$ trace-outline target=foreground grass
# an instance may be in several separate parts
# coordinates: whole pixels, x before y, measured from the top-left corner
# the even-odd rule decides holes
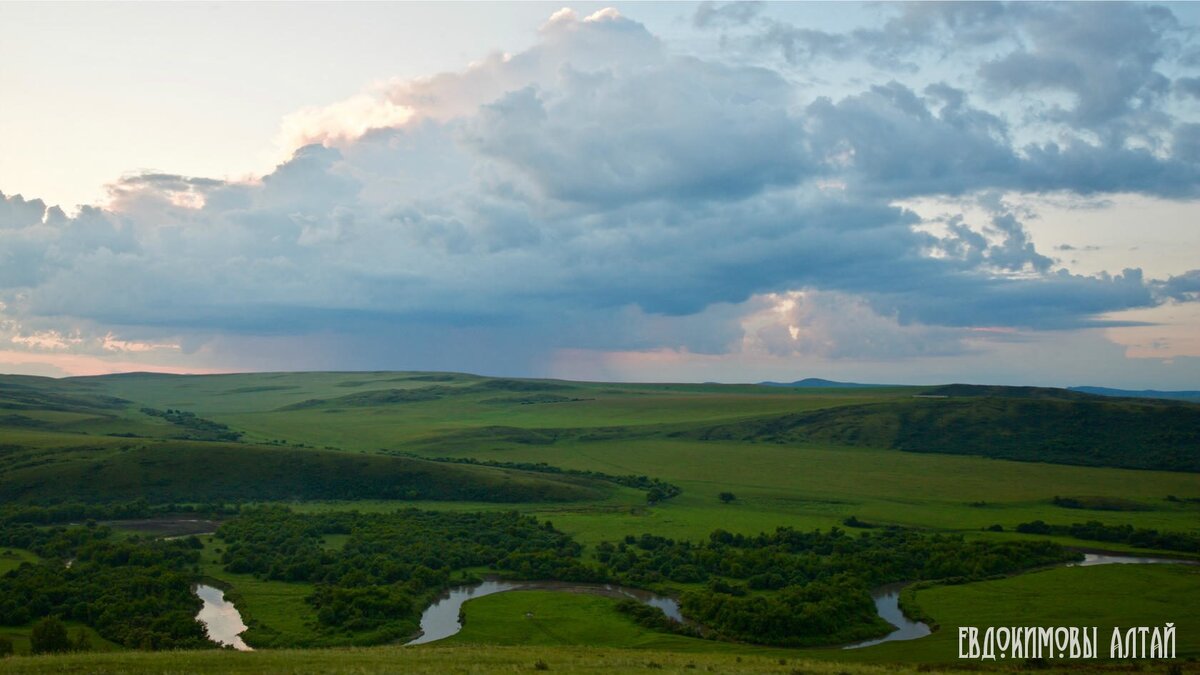
[[[0,659],[0,673],[56,674],[149,673],[180,675],[187,673],[220,673],[277,675],[328,674],[366,675],[389,673],[404,673],[414,675],[453,673],[518,673],[529,672],[622,674],[626,673],[687,674],[699,672],[834,675],[905,675],[909,673],[959,673],[976,671],[952,667],[929,669],[909,666],[830,663],[816,661],[713,654],[688,654],[574,647],[429,647],[417,648],[387,647],[366,649],[288,650],[239,653],[226,651],[98,654],[28,657]],[[1162,672],[1166,667],[1160,664],[1145,664],[1146,672]],[[1085,670],[1053,670],[1041,672],[1104,672],[1104,667]],[[1184,663],[1182,672],[1199,672],[1194,664]],[[1125,665],[1119,672],[1128,672],[1132,669]]]

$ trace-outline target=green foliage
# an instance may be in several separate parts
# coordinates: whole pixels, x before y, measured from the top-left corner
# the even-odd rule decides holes
[[[583,478],[550,476],[479,467],[461,467],[409,458],[327,451],[178,441],[165,444],[147,444],[114,454],[93,453],[62,462],[30,464],[0,473],[0,500],[51,504],[66,499],[89,502],[124,502],[140,497],[151,503],[184,502],[217,502],[308,499],[411,499],[511,502],[563,501],[597,498],[604,494],[600,485]]]
[[[721,502],[727,504],[732,502],[736,500],[736,497],[734,493],[726,491],[722,491],[718,496]]]
[[[1176,532],[1161,532],[1155,529],[1145,528],[1136,528],[1130,525],[1109,526],[1097,521],[1067,525],[1051,525],[1039,520],[1020,524],[1015,528],[1019,533],[1043,535],[1064,535],[1086,540],[1126,544],[1135,547],[1195,553],[1200,553],[1200,536]]]
[[[0,410],[49,410],[63,412],[86,412],[103,411],[108,412],[121,409],[131,402],[118,397],[98,393],[92,388],[68,381],[37,377],[7,375],[0,377]]]
[[[701,637],[701,631],[692,625],[676,621],[667,616],[660,608],[648,605],[635,600],[622,600],[615,605],[617,611],[630,617],[640,626],[661,632],[678,634],[693,637]]]
[[[1110,511],[1140,511],[1149,510],[1148,506],[1135,501],[1113,497],[1095,496],[1067,497],[1056,496],[1051,500],[1055,506],[1072,509]]]
[[[923,392],[948,399],[912,399],[919,389],[798,392],[749,386],[556,383],[444,374],[364,373],[275,373],[202,377],[136,375],[60,380],[17,378],[19,401],[0,378],[0,499],[0,522],[48,523],[162,515],[171,502],[193,501],[195,506],[255,500],[394,498],[440,500],[450,510],[499,508],[488,494],[537,494],[532,484],[549,480],[549,493],[579,500],[534,508],[552,513],[555,524],[590,545],[610,562],[599,563],[545,549],[503,551],[493,563],[451,570],[453,580],[489,566],[507,576],[611,581],[694,593],[698,604],[730,616],[715,635],[737,639],[741,621],[759,597],[768,611],[803,615],[810,605],[835,618],[827,627],[810,614],[813,644],[844,639],[872,569],[907,570],[906,556],[929,558],[909,579],[925,574],[981,574],[1014,567],[989,560],[1006,552],[932,543],[886,551],[857,547],[854,531],[827,551],[746,550],[718,554],[704,545],[677,557],[672,539],[705,537],[715,521],[733,532],[753,533],[788,523],[798,530],[830,527],[853,510],[857,522],[879,523],[869,536],[891,536],[885,522],[1000,541],[1019,535],[983,531],[991,523],[1013,524],[1063,513],[1051,495],[1095,494],[1095,498],[1065,497],[1089,508],[1129,501],[1147,509],[1114,511],[1105,520],[1159,533],[1192,529],[1195,475],[992,461],[949,453],[1019,452],[1019,459],[1158,466],[1175,423],[1143,434],[1166,409],[1148,403],[1106,399],[1128,430],[1106,428],[1107,408],[1091,416],[1103,423],[1093,431],[1053,421],[1082,410],[1094,400],[1053,390],[955,387]],[[373,555],[354,558],[370,583],[313,575],[308,568],[337,572],[312,549],[336,552],[351,535],[335,533],[267,541],[266,568],[237,575],[218,561],[230,546],[220,540],[204,551],[203,573],[224,580],[251,627],[252,645],[275,630],[276,644],[346,644],[388,640],[404,634],[387,616],[415,616],[440,581],[436,564],[415,593],[406,580],[373,583],[392,562],[391,542]],[[503,460],[509,467],[418,463],[433,476],[373,482],[373,476],[390,471],[373,452],[384,447]],[[179,409],[245,434],[243,444],[162,440],[185,427],[137,412],[139,407]],[[651,509],[590,472],[658,476],[686,492]],[[757,649],[744,644],[649,634],[623,616],[615,617],[648,644],[686,644],[688,650]],[[396,503],[303,503],[298,509],[395,509]],[[10,556],[0,547],[0,572],[35,559],[29,549],[14,545]],[[36,545],[52,570],[74,555],[64,546]],[[732,509],[713,499],[712,489],[735,489],[743,506]],[[525,670],[539,657],[561,672],[564,659],[534,651],[518,661]],[[705,562],[710,555],[730,556],[741,567],[724,571]],[[613,567],[632,547],[641,562],[624,572]],[[836,655],[835,659],[868,658],[889,645]],[[553,623],[541,623],[535,632],[548,640],[562,637]],[[617,547],[622,534],[645,530],[654,533]],[[840,583],[851,591],[843,601],[826,602]],[[1079,606],[1081,616],[1105,602],[1097,595]],[[942,455],[892,452],[889,448],[938,450]],[[513,469],[547,463],[563,472]],[[1053,444],[1083,438],[1085,449]],[[452,503],[466,494],[478,495],[470,505]],[[866,623],[852,629],[873,632],[887,629]],[[578,645],[598,639],[580,629]],[[127,503],[144,494],[149,501],[131,508]],[[289,448],[263,448],[262,438]],[[281,410],[314,399],[321,404]],[[651,495],[654,485],[633,485]]]
[[[890,643],[843,655],[892,662],[941,662],[953,668],[957,652],[957,626],[976,626],[982,630],[990,626],[1066,626],[1080,624],[1098,627],[1100,659],[1105,658],[1113,627],[1121,627],[1123,633],[1131,626],[1161,626],[1168,620],[1177,626],[1177,659],[1153,666],[1151,661],[1102,664],[1101,660],[1068,664],[1055,658],[1047,660],[1061,673],[1110,672],[1140,668],[1147,673],[1162,673],[1166,663],[1185,663],[1200,655],[1200,568],[1188,565],[1112,565],[1061,567],[976,583],[913,587],[912,603],[905,602],[908,589],[901,595],[901,605],[908,614],[914,605],[921,611],[909,617],[916,619],[934,617],[942,628],[919,640]]]
[[[991,396],[969,395],[945,398],[910,398],[870,404],[841,406],[822,410],[719,425],[676,433],[681,437],[708,440],[762,441],[793,444],[817,442],[889,448],[917,452],[978,455],[1011,460],[1178,471],[1200,471],[1200,456],[1193,451],[1200,443],[1200,404],[1145,400],[1105,399],[1059,390],[1039,390],[1039,396]],[[1014,388],[989,388],[1001,392]],[[959,391],[952,387],[938,391]]]
[[[509,570],[511,575],[574,580],[584,573],[590,581],[596,572],[579,564],[580,546],[550,526],[514,512],[484,513],[452,513],[406,510],[389,513],[355,513],[296,514],[282,507],[244,509],[242,515],[223,524],[215,535],[226,544],[221,560],[227,572],[255,575],[262,579],[315,584],[315,591],[307,600],[316,609],[322,644],[368,644],[394,640],[414,632],[424,603],[451,583],[452,571],[481,566]],[[323,536],[346,535],[345,543],[336,551],[321,546]]]
[[[35,654],[52,653],[60,653],[70,651],[72,646],[65,626],[57,617],[49,616],[37,621],[33,626],[30,637],[30,651]]]
[[[86,630],[82,629],[77,630],[76,635],[71,640],[71,651],[84,652],[91,651],[92,647],[90,638]]]
[[[27,525],[8,525],[0,530],[0,545],[20,547],[34,551],[47,562],[23,565],[0,578],[0,625],[20,626],[38,618],[49,627],[42,630],[43,645],[60,646],[56,616],[93,626],[104,639],[129,647],[145,649],[196,648],[211,646],[200,624],[193,620],[202,603],[192,591],[193,569],[199,558],[194,540],[116,540],[108,528],[62,527],[43,529]],[[71,645],[64,627],[61,641]]]
[[[12,504],[0,507],[0,523],[26,523],[43,525],[91,520],[122,520],[171,515],[180,515],[213,517],[238,513],[238,505],[210,504],[179,504],[171,503],[151,505],[144,498],[128,502],[102,503],[67,502],[43,506]]]
[[[449,386],[437,385],[403,389],[399,388],[377,389],[326,399],[309,399],[283,407],[279,410],[302,410],[314,408],[354,408],[387,406],[434,401],[449,397],[459,397],[482,393],[507,392],[544,392],[568,390],[574,388],[568,385],[544,381],[507,379],[483,379],[469,386]],[[547,394],[520,397],[515,401],[496,399],[486,399],[487,403],[510,402],[520,404],[554,402],[566,402],[580,400]],[[418,378],[404,378],[414,380]]]
[[[851,515],[843,520],[842,523],[847,527],[863,529],[872,529],[877,527],[877,525],[861,520],[855,515]]]
[[[638,584],[711,582],[704,589],[689,591],[680,599],[684,615],[710,628],[716,637],[792,647],[833,644],[871,637],[887,630],[877,619],[868,589],[889,582],[924,579],[981,579],[1081,557],[1050,542],[1004,542],[967,541],[960,537],[891,529],[853,537],[841,530],[801,532],[781,527],[773,533],[749,537],[717,529],[705,543],[680,542],[648,534],[598,548],[596,557],[625,583]],[[750,589],[769,593],[747,594],[719,578],[743,579]]]
[[[194,413],[182,410],[168,409],[164,411],[148,407],[142,407],[141,412],[147,415],[161,418],[183,429],[185,433],[179,438],[197,440],[228,441],[237,441],[245,434],[231,429],[226,425],[196,416]]]
[[[420,457],[431,461],[492,467],[540,473],[561,474],[605,481],[619,485],[648,491],[647,502],[656,503],[679,495],[683,491],[680,487],[660,479],[641,475],[614,475],[592,470],[565,469],[542,462],[505,462],[494,460],[483,460],[467,457]]]

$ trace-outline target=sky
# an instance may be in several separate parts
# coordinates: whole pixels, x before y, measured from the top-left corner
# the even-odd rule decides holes
[[[596,380],[752,382],[810,377],[888,383],[964,382],[1200,390],[1200,5],[1142,3],[700,3],[0,3],[0,365],[0,372],[61,376],[125,371],[432,370]]]

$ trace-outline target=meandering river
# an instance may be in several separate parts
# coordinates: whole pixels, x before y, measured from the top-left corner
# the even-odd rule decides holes
[[[879,616],[895,627],[894,631],[886,636],[845,646],[844,649],[855,649],[892,641],[900,641],[916,639],[927,636],[932,632],[929,626],[925,623],[908,619],[898,607],[899,594],[907,584],[902,582],[879,587],[871,593]],[[1189,560],[1135,556],[1103,552],[1085,553],[1082,561],[1066,563],[1068,567],[1077,566],[1082,567],[1111,564],[1181,564],[1196,565],[1200,562]]]
[[[871,593],[878,615],[893,626],[895,630],[883,637],[846,645],[843,649],[853,649],[866,647],[886,642],[917,639],[931,634],[931,628],[923,622],[913,621],[907,618],[900,609],[898,603],[900,593],[908,583],[902,582],[884,585],[875,589]]]
[[[622,599],[632,599],[660,609],[669,617],[677,621],[684,621],[678,605],[674,599],[639,589],[607,584],[589,584],[547,581],[515,581],[489,580],[478,584],[460,586],[450,589],[424,611],[420,620],[421,635],[406,644],[416,645],[440,640],[458,633],[462,628],[460,613],[462,605],[469,600],[507,591],[528,590],[545,590],[591,594]]]
[[[543,590],[591,594],[621,599],[632,599],[660,609],[674,621],[685,621],[676,600],[643,590],[608,584],[590,584],[548,581],[518,581],[488,580],[480,583],[450,588],[424,611],[420,620],[421,635],[405,644],[417,645],[440,640],[458,633],[463,628],[460,619],[462,605],[470,600],[502,592],[524,590]],[[234,604],[227,600],[220,589],[199,583],[194,590],[205,604],[196,618],[204,624],[211,641],[243,651],[252,650],[239,636],[247,628]],[[896,628],[884,637],[846,645],[844,649],[862,648],[886,642],[917,639],[929,635],[932,629],[925,623],[908,619],[898,607],[899,594],[907,584],[902,582],[882,586],[871,592],[878,615]],[[1089,566],[1111,564],[1200,564],[1196,561],[1097,552],[1084,554],[1084,560],[1066,566]]]

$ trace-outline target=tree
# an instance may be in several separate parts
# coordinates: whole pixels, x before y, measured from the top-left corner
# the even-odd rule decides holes
[[[719,498],[722,502],[727,504],[735,500],[736,496],[731,492],[726,492],[719,493]]]
[[[82,652],[91,651],[92,646],[89,635],[85,629],[79,628],[71,644],[72,651]]]
[[[65,652],[70,651],[72,645],[69,639],[65,625],[57,617],[49,616],[41,619],[33,626],[30,638],[31,652],[35,654]]]

